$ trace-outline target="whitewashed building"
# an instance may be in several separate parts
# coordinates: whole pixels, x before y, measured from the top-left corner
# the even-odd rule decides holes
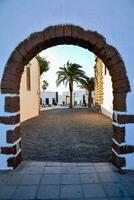
[[[94,68],[95,70],[95,83],[94,100],[94,104],[95,108],[103,114],[111,118],[112,118],[113,112],[113,93],[111,77],[109,73],[109,72],[104,64],[101,59],[97,58],[96,59],[96,63]]]
[[[40,69],[39,64],[36,58],[33,58],[25,67],[24,71],[22,75],[20,86],[20,122],[22,122],[31,118],[39,115],[39,111],[40,89]]]
[[[58,101],[58,93],[57,92],[49,91],[41,91],[41,97],[40,95],[41,100],[41,104],[42,106],[46,106],[57,105]]]
[[[46,91],[42,91],[41,94],[41,105],[44,106],[50,106],[55,105],[64,106],[68,106],[70,101],[70,96],[69,92],[70,91],[64,92],[60,95],[59,96],[58,92]],[[86,105],[88,101],[88,95],[86,91],[84,90],[75,90],[73,93],[73,105],[75,106],[79,106]]]

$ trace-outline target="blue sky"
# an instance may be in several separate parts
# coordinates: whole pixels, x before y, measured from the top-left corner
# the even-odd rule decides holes
[[[49,84],[47,91],[57,91],[60,93],[61,93],[68,90],[68,87],[65,87],[62,83],[57,89],[56,82],[57,77],[56,72],[58,71],[59,67],[63,67],[62,66],[69,61],[73,63],[76,63],[82,66],[87,76],[94,76],[94,70],[93,68],[95,64],[95,55],[89,51],[80,47],[72,45],[57,45],[59,46],[52,47],[45,50],[40,53],[41,56],[46,58],[49,62],[50,61],[50,70],[42,75],[42,79],[46,79]],[[79,89],[76,85],[75,83],[74,85],[74,89]]]

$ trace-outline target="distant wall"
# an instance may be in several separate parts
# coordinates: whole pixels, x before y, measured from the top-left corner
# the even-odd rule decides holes
[[[73,93],[73,104],[78,105],[82,105],[83,103],[83,94],[85,97],[85,102],[88,103],[88,95],[87,95],[85,90],[74,90]],[[54,98],[56,102],[56,92],[48,91],[42,91],[41,94],[42,104],[46,105],[46,99],[50,100],[49,101],[49,105],[52,105],[53,104],[53,100]],[[63,105],[63,101],[65,105],[68,105],[70,101],[70,93],[68,92],[63,92],[63,94],[62,95],[58,95],[58,105]]]
[[[104,64],[100,58],[98,58],[96,59],[95,72],[95,88],[94,95],[95,107],[105,115],[111,118],[112,118],[113,110],[113,93],[111,77],[109,73],[109,72]]]
[[[103,114],[111,118],[112,118],[113,110],[113,93],[111,77],[108,70],[107,69],[103,63],[103,104],[101,106],[101,110]]]
[[[20,87],[20,118],[21,122],[22,122],[38,115],[39,115],[39,85],[40,81],[39,66],[38,62],[36,58],[33,58],[30,62],[29,66],[30,68],[30,86],[31,86],[30,90],[27,90],[27,76],[26,67],[28,66],[25,66],[25,68],[24,72],[22,76]]]
[[[101,110],[101,106],[103,103],[103,64],[101,60],[102,59],[96,58],[96,63],[94,68],[95,74],[95,88],[94,95],[95,101],[95,105],[98,110]]]

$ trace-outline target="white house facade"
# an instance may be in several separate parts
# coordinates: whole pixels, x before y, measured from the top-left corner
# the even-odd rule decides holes
[[[101,110],[103,114],[111,118],[112,118],[113,112],[113,91],[111,77],[109,73],[109,72],[103,62],[103,104],[101,106]]]
[[[40,70],[38,62],[36,58],[33,58],[25,67],[24,71],[22,75],[20,86],[20,122],[22,122],[31,118],[39,115],[39,107],[40,101],[39,103],[40,97]]]
[[[42,106],[46,106],[57,105],[58,99],[58,93],[53,91],[54,92],[50,91],[41,91],[41,97],[40,95],[41,100],[42,101],[40,101]]]
[[[94,68],[95,72],[95,84],[94,99],[95,105],[94,105],[98,110],[99,111],[103,114],[111,118],[112,118],[113,112],[113,89],[112,84],[111,77],[107,68],[104,63],[103,63],[101,59],[97,58],[96,59],[96,63]]]
[[[59,96],[58,92],[46,91],[41,91],[41,105],[44,106],[50,106],[55,105],[64,106],[68,106],[70,102],[70,96],[69,91],[65,92],[64,92],[60,95]],[[88,102],[88,95],[86,91],[84,90],[77,90],[73,91],[73,105],[76,106],[83,106],[87,104]]]

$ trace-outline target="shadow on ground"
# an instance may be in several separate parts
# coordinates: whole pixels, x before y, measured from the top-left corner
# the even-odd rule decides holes
[[[40,116],[34,118],[25,122],[21,123],[22,145],[23,150],[22,153],[24,159],[27,160],[47,161],[74,162],[107,162],[111,161],[111,155],[112,133],[112,120],[100,114],[90,111],[86,109],[73,109],[73,110],[62,108],[60,109],[49,110],[41,112]]]

